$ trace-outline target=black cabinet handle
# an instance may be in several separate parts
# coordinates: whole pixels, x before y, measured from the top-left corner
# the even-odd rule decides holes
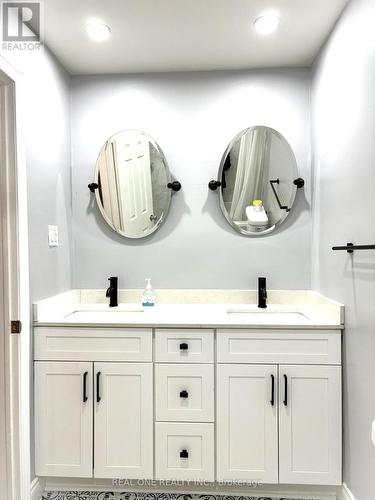
[[[271,375],[271,398],[270,403],[273,407],[275,403],[275,377],[272,373]]]
[[[185,399],[188,398],[188,392],[186,390],[182,390],[179,395],[181,396],[179,397]]]
[[[188,350],[189,347],[187,343],[180,343],[179,347],[181,351],[182,350]]]
[[[87,380],[88,372],[86,371],[83,375],[83,400],[84,404],[88,399],[87,392]]]
[[[286,407],[288,404],[288,380],[287,375],[284,374],[283,376],[284,378],[284,399],[283,403]]]
[[[186,449],[182,449],[184,450],[181,450],[180,454],[180,458],[188,458],[189,455],[187,450]]]
[[[96,379],[96,400],[98,404],[101,400],[100,391],[100,380],[101,372],[97,372]]]

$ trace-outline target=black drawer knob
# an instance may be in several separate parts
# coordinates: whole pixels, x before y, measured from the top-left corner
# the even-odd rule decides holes
[[[188,392],[186,390],[182,390],[180,393],[180,398],[186,399],[187,397],[188,399]]]
[[[187,450],[186,449],[182,449],[184,450],[181,450],[180,454],[180,458],[184,458],[184,459],[188,458],[189,455]]]
[[[188,350],[189,347],[187,343],[180,343],[180,347],[179,345],[180,350]]]

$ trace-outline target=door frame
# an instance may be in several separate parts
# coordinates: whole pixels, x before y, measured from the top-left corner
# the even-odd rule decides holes
[[[3,304],[0,329],[4,332],[5,410],[7,488],[7,500],[30,500],[30,313],[29,290],[28,237],[27,204],[27,192],[25,146],[21,128],[23,107],[22,74],[0,55],[0,142],[1,146],[0,159],[0,209],[2,213],[1,240],[0,284],[3,294]],[[20,320],[22,324],[22,334],[11,334],[11,320]]]

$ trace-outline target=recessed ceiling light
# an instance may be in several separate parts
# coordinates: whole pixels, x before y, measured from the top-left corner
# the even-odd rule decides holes
[[[85,27],[85,29],[90,39],[94,41],[100,42],[105,40],[109,38],[111,31],[110,27],[103,23],[97,22],[89,22]]]
[[[277,30],[280,20],[278,16],[274,15],[265,15],[256,19],[254,23],[255,29],[259,34],[266,35],[271,34]]]

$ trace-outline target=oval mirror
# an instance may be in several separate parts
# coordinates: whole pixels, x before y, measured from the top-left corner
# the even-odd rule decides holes
[[[165,156],[156,142],[146,134],[140,131],[132,130],[125,130],[115,134],[106,141],[100,152],[96,163],[95,176],[95,183],[89,185],[90,190],[95,190],[96,198],[101,213],[108,224],[119,234],[125,237],[137,239],[145,237],[156,231],[166,219],[171,200],[171,190],[178,190],[182,186],[177,182],[171,182],[171,177]]]
[[[239,133],[228,146],[224,154],[220,165],[218,181],[211,181],[209,185],[210,189],[216,189],[220,186],[220,204],[222,212],[232,227],[242,234],[250,236],[263,235],[271,232],[286,219],[291,209],[295,199],[297,187],[302,187],[304,183],[302,179],[297,179],[297,166],[294,154],[287,140],[275,130],[264,126],[258,126],[246,129]]]

